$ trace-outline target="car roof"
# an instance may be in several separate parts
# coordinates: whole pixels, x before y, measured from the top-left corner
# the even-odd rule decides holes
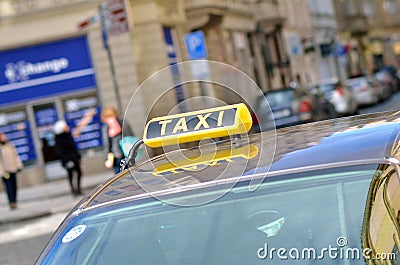
[[[396,155],[393,151],[393,146],[398,136],[400,121],[400,111],[393,111],[328,120],[280,129],[275,133],[271,131],[250,135],[249,140],[249,145],[254,147],[258,150],[267,150],[267,152],[259,152],[257,156],[251,158],[234,161],[227,171],[224,182],[245,176],[277,174],[281,172],[294,172],[299,169],[309,168],[326,165],[334,166],[358,164],[362,161],[366,162],[371,161],[383,162],[385,157]],[[181,153],[172,152],[151,159],[119,174],[111,178],[104,183],[77,207],[82,209],[89,208],[94,208],[127,198],[133,200],[152,196],[151,192],[147,192],[136,182],[135,178],[154,186],[159,194],[184,190],[181,186],[177,188],[175,184],[179,183],[191,189],[195,189],[206,186],[219,185],[213,175],[219,174],[227,165],[210,166],[200,171],[163,172],[162,178],[153,174],[155,169],[170,165],[170,161],[176,161],[181,158]],[[197,147],[181,151],[186,157],[198,156],[200,151]],[[230,150],[232,142],[227,140],[217,144],[218,150]],[[275,138],[277,140],[273,163],[270,150],[273,150]],[[201,152],[207,152],[207,148],[202,148]],[[164,177],[169,182],[161,182]],[[265,158],[259,156],[264,153]]]

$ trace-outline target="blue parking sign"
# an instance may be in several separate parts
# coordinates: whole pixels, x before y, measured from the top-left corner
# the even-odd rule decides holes
[[[202,31],[197,31],[185,35],[185,42],[188,55],[188,56],[190,60],[201,59],[205,59],[207,56],[207,51],[205,39],[204,34]]]

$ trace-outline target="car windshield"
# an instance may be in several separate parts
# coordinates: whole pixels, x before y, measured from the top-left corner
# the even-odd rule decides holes
[[[361,232],[364,212],[369,185],[379,165],[373,164],[366,165],[319,170],[268,177],[255,191],[249,191],[248,182],[240,182],[224,196],[215,201],[200,206],[184,207],[175,206],[152,198],[139,201],[129,202],[93,209],[74,218],[60,234],[42,264],[77,264],[81,265],[90,264],[104,265],[115,264],[162,264],[169,265],[182,264],[262,264],[273,262],[270,264],[310,264],[316,262],[320,264],[364,264],[361,249]],[[323,250],[330,247],[338,248],[336,255],[340,254],[339,238],[347,243],[342,247],[359,249],[362,256],[349,261],[334,259]],[[211,192],[209,189],[181,195],[190,198]],[[286,260],[271,250],[280,248],[286,249]]]
[[[268,102],[271,106],[275,106],[285,104],[292,102],[294,95],[294,91],[290,89],[284,89],[286,90],[273,91],[266,94],[266,98]]]
[[[382,72],[377,72],[373,75],[378,78],[382,78],[386,76],[387,74],[385,72],[381,71]]]
[[[315,87],[320,90],[323,94],[324,93],[334,90],[332,89],[335,89],[335,85],[333,84],[322,84],[324,85],[319,85]]]
[[[360,87],[360,86],[364,86],[366,82],[366,79],[358,78],[356,79],[351,79],[346,81],[349,86],[353,88]]]

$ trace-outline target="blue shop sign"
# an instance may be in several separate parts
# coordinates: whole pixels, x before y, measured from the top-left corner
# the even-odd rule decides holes
[[[17,111],[10,113],[0,113],[0,131],[5,133],[8,139],[13,143],[22,162],[25,162],[36,159],[36,154],[33,142],[33,140],[30,128],[30,124],[24,111]]]
[[[81,36],[74,38],[43,44],[5,51],[0,52],[0,106],[56,95],[82,90],[91,89],[96,88],[94,71],[89,52],[87,40],[85,36]]]

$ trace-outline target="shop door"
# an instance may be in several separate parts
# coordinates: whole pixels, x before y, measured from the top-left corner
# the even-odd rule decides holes
[[[61,117],[60,105],[58,101],[32,105],[32,109],[34,118],[34,122],[36,131],[36,135],[38,142],[37,149],[38,147],[37,153],[41,155],[46,175],[46,180],[51,180],[66,177],[66,171],[62,168],[61,164],[58,159],[56,147],[55,142],[55,135],[53,131],[53,126],[56,121]]]

